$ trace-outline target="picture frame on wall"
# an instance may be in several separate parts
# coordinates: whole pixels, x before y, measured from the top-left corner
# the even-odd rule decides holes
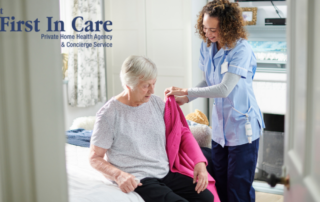
[[[257,7],[242,7],[242,15],[246,26],[247,25],[256,25],[257,17]]]

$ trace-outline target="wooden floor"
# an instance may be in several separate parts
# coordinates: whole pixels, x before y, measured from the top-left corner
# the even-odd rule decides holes
[[[282,195],[278,195],[266,193],[260,192],[256,192],[256,202],[283,202],[283,197]]]

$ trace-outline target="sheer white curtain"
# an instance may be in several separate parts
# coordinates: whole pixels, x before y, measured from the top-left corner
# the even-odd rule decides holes
[[[104,54],[103,47],[92,47],[88,48],[84,47],[80,47],[70,48],[69,46],[68,51],[69,56],[68,63],[68,102],[71,106],[84,107],[92,106],[99,102],[106,102],[106,86]],[[77,32],[71,29],[74,35],[76,36],[74,40],[70,40],[71,43],[91,43],[96,42],[101,43],[101,40],[94,39],[94,34],[101,35],[104,28],[100,27],[100,32],[85,32],[85,21],[92,21],[94,25],[93,28],[95,29],[95,21],[103,21],[102,12],[102,5],[101,0],[70,0],[71,2],[70,14],[72,15],[71,20],[78,16],[84,17],[82,21],[79,17],[77,20],[76,26],[77,30],[81,30],[83,27],[83,32]],[[77,34],[84,35],[92,35],[93,39],[77,39]]]

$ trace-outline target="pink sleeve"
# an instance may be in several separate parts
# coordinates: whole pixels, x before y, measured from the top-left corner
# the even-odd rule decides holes
[[[182,132],[181,143],[180,145],[182,150],[191,158],[195,165],[200,162],[205,162],[206,166],[208,165],[207,159],[204,156],[197,142],[190,131],[186,128],[184,128],[184,130]]]

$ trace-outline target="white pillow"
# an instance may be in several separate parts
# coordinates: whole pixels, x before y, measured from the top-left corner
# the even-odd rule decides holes
[[[211,130],[207,125],[199,124],[195,126],[189,126],[191,132],[195,138],[198,143],[200,147],[204,147],[211,148]]]
[[[73,122],[72,127],[71,125],[70,130],[81,128],[85,129],[86,130],[93,130],[94,125],[96,117],[94,116],[90,116],[86,117],[82,117],[76,118]]]

